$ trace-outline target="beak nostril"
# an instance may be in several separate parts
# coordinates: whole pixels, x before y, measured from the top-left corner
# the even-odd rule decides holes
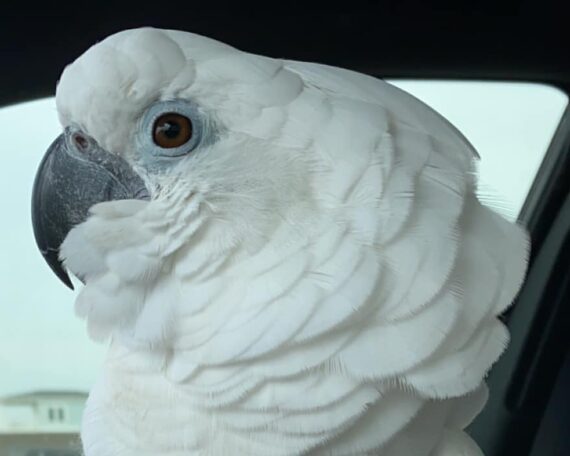
[[[89,146],[89,142],[87,138],[83,135],[77,132],[72,135],[72,140],[74,144],[78,150],[83,151],[87,150]]]

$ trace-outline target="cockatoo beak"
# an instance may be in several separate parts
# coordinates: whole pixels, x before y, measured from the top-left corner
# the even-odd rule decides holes
[[[69,288],[73,289],[72,283],[59,257],[60,246],[71,229],[76,225],[86,220],[90,206],[101,202],[124,199],[149,199],[149,193],[142,179],[124,159],[99,147],[96,141],[78,129],[69,127],[50,146],[40,164],[35,178],[32,195],[32,220],[35,238],[40,251],[53,271]]]

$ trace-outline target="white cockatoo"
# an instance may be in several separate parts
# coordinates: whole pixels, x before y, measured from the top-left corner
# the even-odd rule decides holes
[[[54,271],[69,284],[64,267],[85,282],[75,304],[92,338],[110,341],[106,362],[90,394],[83,419],[81,435],[85,456],[294,455],[470,456],[483,454],[463,430],[483,406],[488,396],[483,378],[508,344],[508,331],[497,317],[513,300],[523,282],[529,247],[526,231],[483,206],[476,197],[475,150],[449,122],[415,98],[376,78],[339,68],[254,55],[193,33],[144,28],[116,33],[92,47],[64,70],[57,88],[57,108],[64,131],[47,152],[36,177],[32,209],[37,242]]]

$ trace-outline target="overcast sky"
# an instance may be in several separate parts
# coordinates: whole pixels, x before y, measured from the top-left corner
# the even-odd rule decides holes
[[[30,195],[36,169],[47,147],[60,132],[53,98],[0,109],[1,166],[0,193],[0,206],[3,212],[0,233],[2,257],[0,264],[0,396],[35,389],[71,389],[89,390],[103,359],[104,347],[89,341],[82,321],[75,317],[73,309],[74,293],[65,288],[50,271],[35,246],[30,219]],[[494,205],[510,218],[516,217],[567,101],[562,93],[550,87],[524,84],[398,81],[397,85],[428,103],[455,124],[475,146],[481,155],[480,174],[481,190],[485,199],[493,199]]]

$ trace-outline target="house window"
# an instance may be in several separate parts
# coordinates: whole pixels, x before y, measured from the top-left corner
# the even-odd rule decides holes
[[[48,418],[50,422],[63,422],[65,419],[65,412],[63,408],[54,408],[50,407],[48,410]]]

